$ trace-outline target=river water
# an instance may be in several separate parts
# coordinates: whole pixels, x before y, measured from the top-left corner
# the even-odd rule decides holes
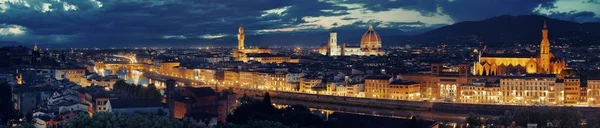
[[[312,110],[316,113],[327,113],[327,111],[332,112],[336,112],[354,114],[371,116],[375,116],[395,118],[407,118],[411,116],[416,116],[426,120],[431,120],[438,121],[451,126],[459,126],[466,123],[466,119],[467,113],[462,114],[446,113],[438,112],[422,111],[412,110],[396,109],[376,108],[360,106],[334,104],[317,102],[304,101],[290,100],[277,99],[273,99],[273,103],[279,105],[291,105],[300,104],[306,106]]]

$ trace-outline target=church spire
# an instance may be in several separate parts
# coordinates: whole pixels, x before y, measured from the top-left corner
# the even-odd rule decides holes
[[[16,71],[17,77],[16,75],[16,80],[17,84],[21,85],[22,83],[23,85],[23,78],[21,72],[20,74],[18,68]]]
[[[546,20],[544,20],[544,22],[543,29],[547,29]]]

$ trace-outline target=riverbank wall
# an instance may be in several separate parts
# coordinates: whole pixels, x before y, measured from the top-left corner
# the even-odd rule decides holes
[[[600,110],[600,107],[590,107],[568,106],[534,106],[512,105],[477,104],[454,103],[444,102],[411,101],[396,100],[378,99],[350,97],[310,94],[278,91],[268,91],[252,89],[236,88],[232,89],[238,94],[238,97],[245,95],[253,97],[262,98],[267,91],[271,97],[275,99],[295,100],[304,101],[319,102],[336,104],[360,106],[379,108],[398,109],[415,110],[436,112],[453,113],[461,114],[473,112],[479,114],[495,116],[502,115],[508,110],[512,110],[528,108],[544,109],[559,108],[563,108],[579,110],[583,113],[592,113]]]

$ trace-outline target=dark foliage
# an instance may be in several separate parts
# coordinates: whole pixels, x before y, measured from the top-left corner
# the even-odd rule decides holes
[[[154,84],[151,84],[146,87],[144,87],[140,85],[129,84],[127,83],[123,80],[119,80],[113,85],[113,89],[117,91],[127,93],[133,96],[143,98],[160,98],[161,96],[160,92],[159,91]]]
[[[235,110],[232,115],[228,116],[227,121],[234,124],[241,125],[249,125],[256,121],[272,121],[281,123],[288,126],[299,127],[304,127],[315,126],[323,124],[323,120],[317,115],[311,113],[307,107],[300,105],[295,105],[287,107],[282,109],[278,109],[273,106],[270,101],[270,96],[266,93],[263,101],[255,100],[246,96],[242,97],[242,105]]]

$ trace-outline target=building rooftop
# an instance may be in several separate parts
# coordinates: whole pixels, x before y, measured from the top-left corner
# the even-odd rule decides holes
[[[372,76],[368,76],[364,79],[373,79],[384,80],[388,80],[393,77],[385,75],[370,75]]]
[[[498,54],[484,53],[480,56],[483,57],[488,57],[505,58],[535,58],[538,56],[535,54],[524,53],[518,54],[512,53]]]
[[[518,76],[501,76],[501,78],[556,78],[556,74],[524,74],[526,75]]]
[[[287,56],[279,54],[262,53],[261,53],[250,53],[246,54],[247,56],[248,57],[287,57]]]
[[[216,93],[212,88],[208,87],[204,87],[196,88],[192,87],[188,87],[184,89],[188,90],[194,94],[194,96],[198,97],[207,96],[215,96],[216,94]]]
[[[405,80],[395,80],[391,82],[390,83],[390,84],[399,85],[411,85],[418,84],[418,82]]]

